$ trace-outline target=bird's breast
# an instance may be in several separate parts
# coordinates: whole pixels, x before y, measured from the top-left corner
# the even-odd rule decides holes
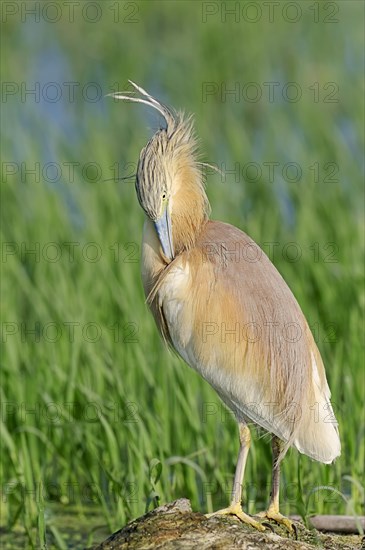
[[[190,270],[189,265],[184,256],[178,257],[168,266],[164,263],[160,251],[160,244],[153,226],[150,220],[146,220],[143,233],[142,250],[142,279],[146,297],[152,310],[157,324],[162,334],[168,331],[168,336],[176,350],[187,362],[191,362],[186,352],[188,344],[192,337],[192,328],[191,317],[193,313],[190,308],[191,292]]]
[[[194,325],[192,317],[193,313],[191,306],[189,295],[190,285],[190,272],[189,265],[181,260],[177,262],[164,279],[163,283],[160,288],[157,295],[158,304],[164,315],[172,342],[177,351],[187,362],[191,364],[192,358],[189,354],[189,346],[193,337],[193,327]]]

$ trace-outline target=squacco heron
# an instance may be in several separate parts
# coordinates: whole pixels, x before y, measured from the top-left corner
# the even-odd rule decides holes
[[[215,514],[232,514],[259,530],[264,530],[260,517],[282,523],[289,531],[293,530],[292,522],[279,512],[280,464],[288,448],[292,446],[313,459],[328,464],[340,455],[340,443],[337,423],[330,402],[330,392],[320,354],[306,320],[293,294],[277,270],[259,246],[246,234],[232,225],[209,219],[210,207],[203,182],[202,165],[197,158],[197,140],[194,133],[192,118],[171,110],[131,81],[135,94],[123,92],[112,94],[116,98],[145,104],[157,110],[164,117],[164,126],[157,131],[140,153],[136,177],[136,190],[139,202],[146,215],[143,232],[142,257],[142,278],[146,298],[162,336],[171,347],[214,388],[222,400],[233,412],[238,422],[240,446],[230,505]],[[268,509],[254,518],[242,510],[241,502],[243,477],[250,444],[249,423],[254,423],[272,435],[272,487]]]

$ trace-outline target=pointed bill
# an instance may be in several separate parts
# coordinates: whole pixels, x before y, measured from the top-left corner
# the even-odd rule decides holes
[[[169,260],[173,260],[174,256],[174,251],[172,237],[171,223],[171,219],[168,210],[167,205],[164,212],[160,218],[156,221],[154,223],[159,240],[164,254]]]

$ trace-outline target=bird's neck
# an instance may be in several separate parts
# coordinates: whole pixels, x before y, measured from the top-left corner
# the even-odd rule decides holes
[[[176,191],[172,198],[171,218],[172,224],[172,234],[175,258],[184,252],[193,248],[209,218],[209,203],[205,193],[204,189],[195,188],[194,185],[188,185]],[[142,244],[142,279],[146,298],[149,302],[154,300],[155,294],[154,289],[156,289],[161,278],[168,267],[166,259],[162,252],[161,246],[153,221],[146,217],[144,226]],[[153,295],[151,299],[151,292]]]
[[[172,236],[175,258],[186,250],[193,248],[201,232],[209,219],[210,206],[202,183],[200,171],[192,164],[184,163],[184,167],[177,170],[177,177],[173,179],[175,183],[171,199],[170,210],[172,225]],[[147,298],[167,266],[166,259],[162,253],[161,246],[153,222],[147,217],[144,226],[142,248],[142,278],[146,296]]]
[[[180,253],[193,247],[200,233],[208,220],[210,208],[208,200],[202,183],[200,171],[193,166],[186,166],[180,170],[176,181],[176,185],[171,200],[171,209],[172,233],[175,256],[179,255]]]

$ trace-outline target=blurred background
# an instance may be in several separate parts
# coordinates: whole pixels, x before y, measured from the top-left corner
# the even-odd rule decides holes
[[[139,152],[162,121],[146,107],[127,104],[105,96],[113,91],[129,89],[130,78],[167,104],[194,114],[203,160],[217,165],[226,175],[207,170],[207,190],[212,206],[212,217],[237,225],[259,243],[289,284],[306,315],[324,360],[343,445],[342,456],[329,467],[291,451],[284,462],[281,495],[283,513],[308,517],[314,513],[364,515],[364,359],[362,315],[364,301],[363,268],[364,251],[363,184],[364,117],[363,102],[364,5],[360,2],[198,2],[194,1],[2,2],[2,237],[1,514],[2,548],[84,548],[157,505],[183,496],[190,499],[195,510],[208,512],[228,504],[238,449],[237,424],[211,388],[195,372],[165,349],[145,304],[140,277],[140,244],[144,215],[136,200],[133,179],[120,179],[135,173]],[[253,431],[253,443],[246,470],[243,504],[250,514],[265,508],[269,494],[271,455],[269,441]]]

